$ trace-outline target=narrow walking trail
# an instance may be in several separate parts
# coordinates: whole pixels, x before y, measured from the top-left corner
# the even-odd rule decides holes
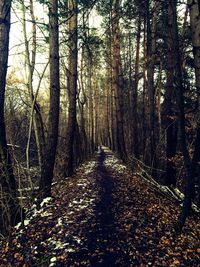
[[[180,208],[177,204],[173,203],[132,173],[106,147],[97,153],[92,161],[82,165],[77,171],[75,175],[55,185],[53,189],[53,198],[44,199],[39,211],[33,205],[23,225],[18,225],[12,233],[9,242],[0,241],[0,266],[64,266],[102,266],[106,267],[119,266],[199,266],[200,252],[199,238],[200,234],[199,218],[191,216],[181,235],[176,235],[174,227]]]

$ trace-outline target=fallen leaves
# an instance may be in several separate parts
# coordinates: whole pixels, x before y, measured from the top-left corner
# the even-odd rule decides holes
[[[181,263],[180,262],[178,259],[173,257],[173,265],[178,266],[180,266]]]
[[[186,266],[198,266],[200,254],[199,240],[200,232],[199,219],[192,215],[188,220],[181,235],[176,235],[174,227],[180,208],[156,192],[138,177],[134,175],[107,149],[105,162],[104,159],[105,155],[101,155],[81,167],[74,176],[54,186],[54,198],[45,200],[40,210],[29,216],[26,223],[15,228],[12,233],[9,242],[5,241],[0,243],[0,266],[20,266],[24,267],[39,266],[94,266],[98,264],[102,266]]]

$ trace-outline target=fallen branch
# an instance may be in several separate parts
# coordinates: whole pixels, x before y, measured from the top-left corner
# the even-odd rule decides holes
[[[184,195],[178,188],[170,188],[167,186],[162,185],[158,183],[158,182],[154,180],[152,176],[147,173],[142,167],[141,169],[141,166],[138,162],[138,166],[140,171],[136,173],[138,175],[144,180],[147,182],[161,193],[173,200],[177,202],[178,202],[181,206],[185,196]],[[200,213],[200,209],[198,208],[196,204],[192,203],[192,210],[197,213]]]

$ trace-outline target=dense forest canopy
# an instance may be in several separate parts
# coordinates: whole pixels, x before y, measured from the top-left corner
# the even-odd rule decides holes
[[[52,180],[59,181],[72,175],[77,167],[94,153],[100,145],[107,146],[134,171],[149,179],[154,179],[158,184],[166,186],[171,192],[178,188],[184,195],[183,205],[178,224],[179,228],[183,226],[194,202],[197,208],[200,202],[200,83],[200,1],[150,0],[137,1],[103,0],[90,1],[86,0],[48,0],[17,0],[13,1],[1,0],[0,5],[0,214],[0,230],[4,234],[23,217],[23,208],[27,202],[33,203],[36,197],[39,202],[51,195]]]

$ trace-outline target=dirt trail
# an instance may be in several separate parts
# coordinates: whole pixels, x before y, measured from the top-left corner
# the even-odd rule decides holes
[[[75,175],[56,185],[53,190],[54,198],[45,200],[39,211],[31,212],[31,216],[25,221],[24,225],[20,225],[12,232],[9,242],[0,242],[0,267],[11,266],[35,267],[39,266],[60,267],[86,266],[96,267],[101,266],[105,267],[164,266],[199,266],[200,250],[199,245],[200,227],[198,218],[194,216],[190,217],[181,235],[177,236],[174,230],[174,224],[180,211],[179,206],[171,202],[157,192],[138,177],[129,172],[127,168],[107,149],[105,148],[96,155],[94,159],[78,169]]]
[[[105,158],[107,157],[106,153],[102,150],[99,155],[97,159],[96,176],[96,186],[98,189],[98,199],[96,203],[95,209],[95,216],[92,231],[89,231],[87,238],[88,239],[87,246],[91,256],[89,260],[92,266],[130,266],[130,260],[126,253],[121,245],[125,242],[125,241],[121,233],[117,230],[119,225],[115,211],[116,209],[115,205],[116,203],[113,197],[116,187],[115,178],[110,175],[104,163]],[[88,255],[86,255],[86,259],[88,259]]]

